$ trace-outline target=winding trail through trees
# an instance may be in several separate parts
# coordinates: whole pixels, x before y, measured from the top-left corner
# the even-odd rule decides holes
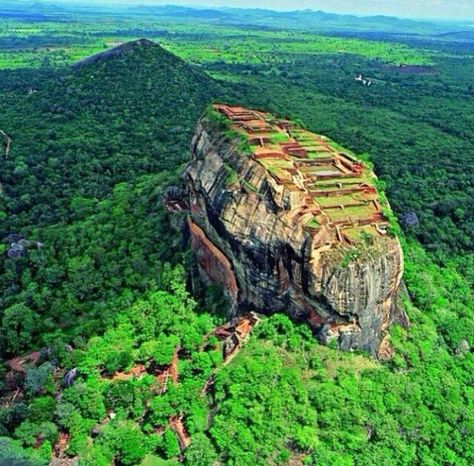
[[[12,140],[3,130],[0,130],[0,136],[2,136],[4,141],[4,157],[7,158],[8,158],[10,151]]]

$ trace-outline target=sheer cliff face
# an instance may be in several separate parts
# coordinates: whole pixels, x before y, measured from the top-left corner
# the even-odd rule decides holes
[[[373,176],[362,164],[326,138],[304,131],[288,122],[280,122],[270,115],[233,107],[217,106],[214,110],[223,114],[221,118],[206,116],[199,122],[192,144],[193,157],[184,174],[190,198],[190,214],[188,220],[193,245],[204,277],[223,286],[235,303],[234,312],[254,310],[264,313],[285,312],[295,319],[308,322],[322,342],[335,340],[341,349],[363,349],[376,354],[390,322],[405,320],[403,312],[396,310],[396,299],[403,269],[402,253],[398,240],[386,233],[387,224],[381,212],[377,193],[370,183]]]

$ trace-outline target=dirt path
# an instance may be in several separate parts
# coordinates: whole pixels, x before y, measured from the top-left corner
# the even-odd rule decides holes
[[[4,146],[5,150],[4,154],[5,158],[7,158],[9,154],[11,146],[12,140],[3,130],[0,130],[0,135],[3,137],[4,141]]]
[[[36,365],[40,358],[41,352],[37,351],[26,355],[17,357],[7,361],[7,366],[9,366],[11,370],[19,372],[25,372],[28,365]]]

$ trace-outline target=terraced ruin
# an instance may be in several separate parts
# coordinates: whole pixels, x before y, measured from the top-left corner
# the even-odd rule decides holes
[[[386,235],[388,223],[383,214],[376,190],[373,185],[373,174],[353,155],[326,137],[310,132],[287,120],[280,120],[268,113],[223,105],[215,105],[214,109],[231,121],[231,129],[243,135],[251,146],[253,159],[265,168],[278,184],[290,192],[287,216],[289,220],[303,223],[305,229],[315,235],[324,229],[326,238],[332,231],[339,242],[353,243],[361,232],[372,235]]]
[[[390,353],[386,343],[379,345],[387,335],[387,328],[393,322],[407,323],[406,317],[397,305],[398,289],[403,271],[403,257],[398,239],[389,233],[389,223],[381,210],[390,208],[375,189],[375,176],[370,169],[348,151],[326,137],[309,132],[296,123],[278,118],[265,112],[217,104],[199,120],[192,144],[192,159],[187,165],[184,176],[186,187],[180,195],[176,188],[166,196],[165,204],[170,211],[189,209],[188,224],[193,246],[203,279],[224,287],[233,304],[232,315],[255,311],[263,313],[284,312],[297,320],[306,321],[323,343],[335,340],[341,349],[361,348],[375,354],[381,348]]]

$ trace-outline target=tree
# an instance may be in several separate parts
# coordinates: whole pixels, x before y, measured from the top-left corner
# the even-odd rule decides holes
[[[52,421],[54,417],[56,407],[56,403],[53,397],[49,396],[42,396],[32,400],[29,407],[29,418],[36,422],[48,421]]]
[[[33,455],[22,448],[19,442],[7,437],[0,437],[0,464],[11,466],[46,466],[49,461]]]
[[[204,433],[198,433],[192,437],[191,444],[185,451],[185,461],[188,466],[208,466],[214,464],[217,458],[217,454],[211,441]]]
[[[28,446],[34,446],[46,441],[52,443],[56,440],[58,429],[54,423],[47,421],[36,423],[26,420],[15,430],[15,437],[22,442],[23,445]]]
[[[45,362],[38,367],[34,367],[27,369],[26,373],[25,384],[25,388],[35,394],[43,392],[48,382],[52,383],[51,376],[54,368],[51,363]]]
[[[168,428],[164,433],[162,439],[162,448],[167,459],[168,458],[172,458],[176,456],[180,453],[180,448],[178,440],[176,435],[174,431]]]
[[[18,303],[6,308],[3,314],[2,321],[2,337],[3,343],[7,351],[16,354],[27,347],[32,342],[34,332],[38,330],[37,324],[39,320],[38,314],[23,303]]]

